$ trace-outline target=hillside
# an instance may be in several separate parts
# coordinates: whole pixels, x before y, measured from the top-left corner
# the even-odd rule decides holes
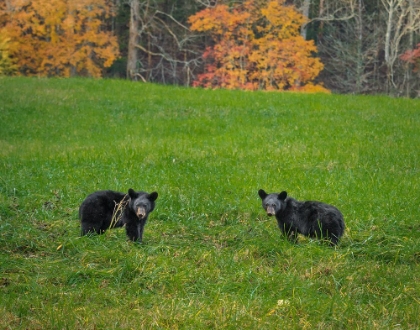
[[[420,228],[419,189],[420,101],[385,97],[349,96],[191,89],[113,80],[0,78],[0,328],[9,329],[307,329],[413,329],[420,328]],[[78,207],[85,197],[94,190],[109,189],[126,192],[129,188],[159,192],[157,205],[146,226],[143,244],[127,242],[124,229],[114,229],[100,236],[80,237]],[[257,192],[261,187],[270,192],[285,190],[297,200],[319,200],[335,205],[344,214],[347,230],[337,249],[303,236],[296,245],[281,236],[274,219],[265,216]]]

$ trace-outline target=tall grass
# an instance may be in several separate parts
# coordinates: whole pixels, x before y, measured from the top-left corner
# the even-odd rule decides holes
[[[420,101],[385,97],[199,90],[111,80],[0,78],[0,327],[7,329],[134,329],[416,329],[420,327],[420,235],[419,184]],[[257,192],[260,187],[270,192],[285,190],[298,200],[313,199],[333,204],[344,213],[347,230],[337,249],[303,237],[296,246],[282,238],[274,220],[264,215]],[[87,194],[100,189],[127,190],[159,191],[156,209],[149,218],[142,245],[127,241],[123,229],[114,229],[100,236],[80,237],[78,207]]]

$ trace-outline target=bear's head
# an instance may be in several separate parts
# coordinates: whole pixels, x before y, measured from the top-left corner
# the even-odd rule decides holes
[[[280,193],[275,193],[267,194],[263,189],[259,189],[258,193],[262,201],[262,205],[268,216],[273,216],[279,211],[285,207],[285,200],[287,197],[287,193],[288,192],[284,191]]]
[[[130,188],[128,191],[129,199],[130,197],[128,206],[131,211],[133,211],[140,220],[147,218],[149,213],[153,211],[155,206],[155,201],[158,197],[158,192],[147,193],[141,191],[137,192]]]

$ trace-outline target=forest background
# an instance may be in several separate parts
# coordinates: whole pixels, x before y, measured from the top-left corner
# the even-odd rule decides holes
[[[257,0],[235,1],[189,0],[0,0],[0,75],[112,77],[167,84],[237,89],[327,91],[338,93],[373,94],[379,93],[397,96],[420,97],[420,0]]]

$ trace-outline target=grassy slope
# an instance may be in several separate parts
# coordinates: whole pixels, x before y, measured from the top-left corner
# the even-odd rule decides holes
[[[420,101],[379,97],[209,91],[104,80],[75,80],[11,78],[0,80],[0,328],[67,328],[93,329],[168,328],[175,329],[220,328],[379,329],[390,328],[415,329],[419,327],[420,301],[420,232],[419,187]],[[264,216],[257,193],[258,188],[274,191],[286,190],[297,199],[317,199],[336,205],[344,214],[348,229],[337,250],[303,238],[295,246],[281,238],[274,220]],[[126,241],[123,229],[113,230],[99,237],[79,238],[78,205],[88,193],[100,189],[126,190],[130,188],[159,192],[158,204],[146,228],[144,245],[137,245]]]

